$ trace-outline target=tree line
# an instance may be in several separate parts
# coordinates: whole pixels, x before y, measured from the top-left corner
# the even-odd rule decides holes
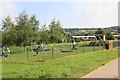
[[[96,35],[97,39],[98,37],[98,40],[101,35],[101,38],[104,33],[106,35],[106,39],[109,40],[115,39],[113,38],[113,34],[111,32],[107,32],[110,31],[106,28],[104,29],[100,28],[96,29],[96,28],[91,30],[91,28],[87,28],[83,30],[84,29],[73,28],[63,29],[61,24],[59,20],[53,19],[50,23],[49,25],[44,25],[40,26],[40,22],[37,18],[36,15],[29,16],[25,11],[24,11],[20,13],[14,20],[13,22],[10,16],[5,17],[2,21],[2,45],[9,45],[24,46],[36,44],[39,44],[43,42],[48,43],[57,43],[66,42],[70,42],[70,41],[73,35],[74,36],[85,36]],[[116,29],[115,27],[114,31]],[[113,26],[112,28],[114,28]],[[98,34],[102,34],[100,35]]]
[[[16,17],[14,21],[13,22],[10,16],[5,17],[3,21],[2,19],[2,44],[5,45],[12,45],[21,46],[25,46],[33,44],[40,44],[41,42],[50,43],[57,43],[62,42],[67,40],[67,33],[65,33],[64,29],[63,29],[61,24],[59,20],[54,19],[49,23],[51,24],[47,26],[47,25],[40,26],[40,22],[36,17],[34,14],[31,16],[30,16],[24,11],[22,12]]]

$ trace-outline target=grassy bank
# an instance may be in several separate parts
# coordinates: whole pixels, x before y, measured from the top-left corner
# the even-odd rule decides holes
[[[4,59],[7,60],[3,62],[2,66],[3,68],[2,67],[3,73],[3,78],[43,78],[41,79],[49,77],[52,78],[78,78],[83,76],[87,74],[93,70],[94,70],[99,67],[104,65],[111,60],[116,58],[117,56],[118,50],[116,49],[112,49],[114,50],[103,50],[92,52],[85,53],[81,54],[72,55],[64,57],[58,58],[56,59],[43,62],[32,62],[28,60],[20,61],[21,60],[17,61],[17,58],[19,57],[15,57],[14,60],[10,60]]]

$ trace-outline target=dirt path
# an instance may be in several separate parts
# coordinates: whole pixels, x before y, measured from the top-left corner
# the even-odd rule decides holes
[[[87,75],[81,78],[118,78],[118,59],[119,58],[115,59],[106,64],[106,65],[99,68],[98,69],[91,72]],[[120,61],[120,56],[119,59]]]

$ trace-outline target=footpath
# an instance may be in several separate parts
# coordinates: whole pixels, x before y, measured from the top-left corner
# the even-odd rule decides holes
[[[120,61],[120,57],[111,61],[105,65],[91,72],[85,76],[81,77],[84,78],[118,78],[118,61]]]

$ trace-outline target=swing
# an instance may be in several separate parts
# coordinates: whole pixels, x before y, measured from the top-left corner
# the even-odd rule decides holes
[[[64,50],[60,49],[61,52],[75,52],[77,50]]]
[[[47,51],[51,49],[49,48],[44,48],[43,47],[44,51]]]
[[[38,52],[42,50],[42,49],[39,45],[38,47],[33,49],[34,52]]]

